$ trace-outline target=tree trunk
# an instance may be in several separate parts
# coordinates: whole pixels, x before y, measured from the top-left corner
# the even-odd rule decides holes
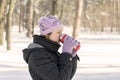
[[[12,16],[14,8],[15,2],[17,0],[9,0],[9,8],[7,16],[7,32],[6,30],[7,37],[7,50],[10,50],[11,48],[11,28],[12,20]]]
[[[4,23],[5,19],[5,12],[7,8],[6,9],[7,5],[7,0],[0,0],[0,45],[3,45],[4,33],[4,29],[5,21]]]
[[[65,4],[61,3],[64,1],[60,0],[62,1],[58,4],[61,5],[60,10],[61,11],[57,11],[60,13],[58,13],[60,21],[61,19],[62,21],[63,11],[63,5]],[[59,7],[59,6],[58,5],[58,7]]]
[[[7,7],[7,2],[9,1],[5,0],[0,0],[0,45],[3,45],[4,33],[5,20],[5,14]]]
[[[27,18],[26,23],[27,31],[26,36],[28,37],[32,37],[32,25],[33,13],[33,4],[34,0],[28,0],[27,5],[27,11],[26,15],[27,13]]]
[[[2,24],[0,24],[0,45],[3,45],[4,33],[4,25]]]
[[[55,15],[56,8],[57,2],[57,0],[52,0],[52,15]]]
[[[111,21],[110,19],[111,23],[111,32],[112,32],[114,25],[114,1],[112,2],[111,0],[111,4],[110,2],[111,6],[110,5],[111,10]]]
[[[118,24],[116,32],[117,30],[120,34],[120,19],[119,21],[120,13],[120,0],[118,0]]]
[[[80,25],[82,28],[82,21],[83,9],[84,5],[83,7],[84,3],[83,5],[84,1],[85,0],[77,0],[76,5],[76,12],[74,25],[73,30],[72,36],[75,38],[79,35],[80,31]]]
[[[116,30],[118,26],[119,28],[119,9],[118,11],[119,7],[119,1],[117,0],[116,3]]]
[[[22,0],[20,0],[20,7],[19,20],[19,33],[23,32],[22,31],[22,17],[23,19],[22,14],[23,10],[22,12],[23,8]]]

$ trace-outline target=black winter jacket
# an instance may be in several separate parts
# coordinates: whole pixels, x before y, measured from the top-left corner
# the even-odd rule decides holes
[[[66,53],[61,53],[61,55],[58,51],[58,50],[60,46],[60,45],[56,43],[46,39],[44,37],[36,35],[32,36],[34,37],[33,43],[32,43],[27,47],[29,48],[24,49],[23,52],[23,56],[24,60],[28,63],[29,71],[31,75],[33,80],[71,80],[76,71],[77,63],[77,57],[72,58],[72,56],[70,54]]]

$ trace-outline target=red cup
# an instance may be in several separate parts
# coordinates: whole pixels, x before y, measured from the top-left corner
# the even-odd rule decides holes
[[[65,37],[69,36],[66,34],[62,34],[60,37],[60,42],[63,43],[64,43],[64,41]],[[74,47],[74,49],[76,52],[80,49],[80,45],[78,44],[77,43]]]

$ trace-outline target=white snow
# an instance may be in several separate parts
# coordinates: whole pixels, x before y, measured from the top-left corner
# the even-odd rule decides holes
[[[76,73],[73,79],[74,80],[120,80],[120,42],[120,35],[116,34],[105,34],[107,33],[101,34],[90,34],[83,32],[85,33],[80,32],[80,34],[77,39],[80,41],[81,45],[81,47],[79,51],[78,50],[78,54],[80,57],[80,63],[78,60],[78,65]],[[18,31],[18,30],[17,26],[13,26],[12,33],[12,49],[8,51],[6,49],[6,44],[5,42],[4,46],[0,46],[0,80],[32,80],[28,71],[27,65],[23,59],[22,50],[27,47],[28,44],[32,42],[32,38],[29,38],[25,37],[25,32],[21,33],[16,32]],[[64,33],[66,33],[70,35],[71,35],[72,28],[65,28],[64,31]],[[36,28],[35,30],[35,34],[39,34],[39,29]]]

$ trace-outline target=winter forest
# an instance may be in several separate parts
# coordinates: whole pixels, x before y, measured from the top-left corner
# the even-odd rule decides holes
[[[120,23],[119,19],[120,15],[120,0],[0,0],[0,44],[1,46],[4,42],[3,39],[6,38],[7,46],[8,51],[10,49],[11,39],[11,30],[13,25],[18,25],[19,33],[21,33],[25,30],[27,30],[26,34],[23,34],[27,36],[27,37],[31,37],[32,33],[33,35],[35,25],[37,25],[38,20],[41,16],[48,15],[54,15],[58,17],[63,23],[65,25],[69,27],[70,26],[72,26],[73,29],[72,34],[74,37],[78,36],[79,32],[81,31],[93,33],[95,34],[99,32],[100,33],[105,32],[114,33],[114,32],[118,34],[120,33]],[[4,33],[5,31],[5,35],[4,37]]]

